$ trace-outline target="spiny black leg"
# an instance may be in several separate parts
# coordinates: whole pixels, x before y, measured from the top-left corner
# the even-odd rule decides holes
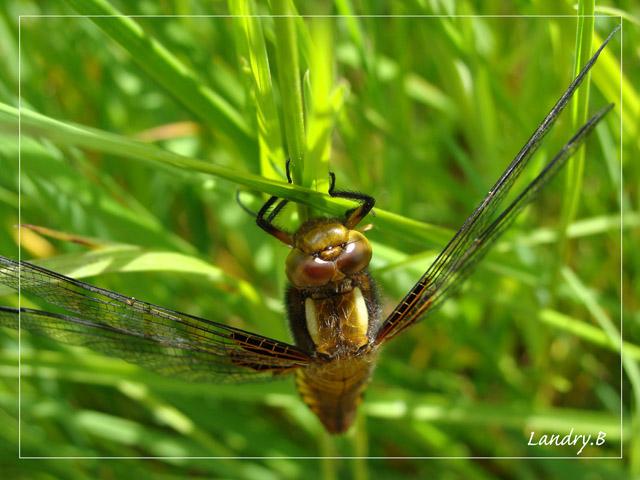
[[[267,222],[272,222],[282,209],[287,205],[289,201],[283,198],[273,210],[267,218]],[[291,174],[291,160],[287,158],[286,165],[286,176],[289,184],[292,184],[293,182]]]
[[[335,175],[333,172],[329,172],[330,180],[330,184],[328,192],[330,196],[340,198],[345,198],[362,202],[359,206],[345,212],[345,219],[344,224],[347,228],[352,229],[371,211],[375,204],[375,199],[368,195],[357,192],[343,191],[335,191]]]
[[[276,215],[269,215],[266,219],[265,217],[272,206],[278,201],[278,197],[272,196],[267,200],[258,213],[256,217],[256,222],[258,226],[268,233],[284,243],[293,247],[293,238],[289,233],[279,229],[271,222]],[[279,204],[275,209],[279,212],[281,208]]]
[[[256,217],[258,222],[263,221],[265,221],[264,217],[273,204],[279,199],[275,196],[271,196],[263,205],[259,211]]]
[[[282,199],[276,206],[271,213],[267,214],[269,210],[279,199],[278,197],[272,195],[261,208],[256,216],[256,222],[258,226],[284,243],[290,246],[293,246],[293,239],[291,234],[277,228],[272,222],[288,202],[288,200]],[[286,175],[289,184],[293,183],[290,170],[291,162],[289,158],[286,163]]]
[[[285,199],[281,199],[280,201],[272,211],[267,218],[267,222],[272,222],[280,212],[289,202],[289,201]]]
[[[289,200],[282,199],[271,212],[266,219],[267,222],[272,222],[282,209],[288,204]],[[253,217],[258,217],[259,213],[257,213],[245,205],[240,196],[241,191],[239,188],[236,192],[236,201],[241,208],[243,210],[247,213]],[[271,197],[276,199],[278,197]],[[266,214],[266,210],[263,215]],[[269,206],[273,205],[271,203]]]

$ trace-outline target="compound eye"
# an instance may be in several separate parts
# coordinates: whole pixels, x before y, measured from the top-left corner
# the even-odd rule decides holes
[[[339,270],[347,275],[354,274],[361,271],[367,267],[372,257],[372,249],[366,237],[356,230],[351,230],[348,237],[348,241],[344,247],[342,253],[336,262]]]
[[[287,258],[286,265],[286,272],[289,279],[294,286],[299,287],[315,287],[328,284],[332,279],[336,272],[336,266],[334,262],[324,260],[320,258],[304,254],[304,253],[297,249],[293,249]]]

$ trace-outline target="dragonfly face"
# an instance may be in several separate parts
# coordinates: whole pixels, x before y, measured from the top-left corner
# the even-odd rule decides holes
[[[228,326],[222,323],[171,310],[84,283],[32,264],[0,257],[0,284],[31,294],[64,310],[63,314],[25,308],[0,307],[0,325],[17,328],[20,315],[22,328],[47,335],[62,342],[87,346],[141,365],[160,373],[195,381],[233,383],[278,377],[294,372],[299,393],[329,432],[340,433],[349,428],[372,372],[380,346],[430,313],[455,291],[517,215],[554,176],[612,107],[606,106],[590,118],[511,203],[503,206],[504,200],[554,122],[597,59],[600,52],[615,33],[615,29],[566,90],[493,186],[427,270],[387,317],[382,320],[376,289],[367,269],[372,253],[370,243],[356,227],[374,207],[374,198],[363,194],[335,190],[335,176],[331,178],[329,195],[356,201],[359,205],[338,219],[311,219],[292,234],[278,228],[274,222],[287,201],[272,196],[257,214],[257,225],[292,249],[286,261],[286,272],[291,284],[285,296],[294,345]]]
[[[294,245],[286,261],[286,271],[288,279],[294,287],[302,289],[337,286],[345,279],[366,269],[371,259],[372,251],[370,244],[364,235],[356,230],[350,230],[338,221],[333,219],[325,220],[320,219],[307,222],[301,226],[294,236]]]

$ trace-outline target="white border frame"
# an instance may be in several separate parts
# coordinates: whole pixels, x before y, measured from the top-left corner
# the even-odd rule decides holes
[[[623,253],[624,217],[623,195],[624,189],[623,162],[623,115],[620,115],[620,150],[619,154],[620,170],[620,315],[619,323],[620,335],[620,455],[616,457],[610,456],[435,456],[393,456],[389,457],[371,456],[196,456],[35,456],[22,456],[21,427],[22,420],[21,397],[21,344],[21,315],[18,316],[18,460],[45,460],[49,459],[66,460],[92,459],[113,460],[189,459],[200,460],[239,460],[280,459],[318,460],[327,459],[415,460],[495,459],[500,460],[620,460],[624,458],[624,393],[623,382],[624,378],[623,357],[624,346],[623,337],[624,316],[623,309]],[[624,26],[623,17],[619,15],[596,14],[592,15],[374,15],[235,15],[228,14],[218,15],[49,15],[30,15],[18,15],[18,224],[22,225],[21,212],[21,129],[22,97],[21,92],[22,18],[112,18],[116,17],[137,18],[229,18],[240,17],[263,18],[297,17],[308,18],[339,18],[343,17],[370,18],[576,18],[618,18],[620,27],[620,111],[623,112],[623,64]],[[18,260],[21,261],[21,229],[18,229]],[[18,280],[18,309],[21,305],[20,274]]]

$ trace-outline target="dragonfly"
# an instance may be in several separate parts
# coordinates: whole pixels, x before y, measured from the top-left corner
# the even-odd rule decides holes
[[[374,207],[375,199],[367,194],[336,190],[335,174],[330,173],[329,196],[353,200],[357,204],[340,218],[313,218],[306,221],[293,233],[280,228],[274,222],[288,201],[274,196],[268,199],[256,215],[257,226],[291,248],[285,267],[289,283],[285,300],[293,343],[277,340],[211,320],[168,309],[83,282],[27,262],[0,257],[0,283],[62,309],[65,313],[26,308],[0,307],[0,326],[26,329],[64,343],[84,346],[140,365],[161,374],[192,381],[220,383],[237,383],[293,376],[300,396],[329,433],[345,433],[351,427],[383,345],[429,315],[458,289],[495,242],[522,210],[561,169],[613,106],[609,104],[595,113],[564,145],[531,182],[505,206],[505,198],[556,120],[619,27],[612,31],[560,97],[490,190],[421,277],[386,318],[382,318],[379,296],[368,268],[373,253],[371,245],[358,226]],[[291,180],[287,162],[287,178]]]

